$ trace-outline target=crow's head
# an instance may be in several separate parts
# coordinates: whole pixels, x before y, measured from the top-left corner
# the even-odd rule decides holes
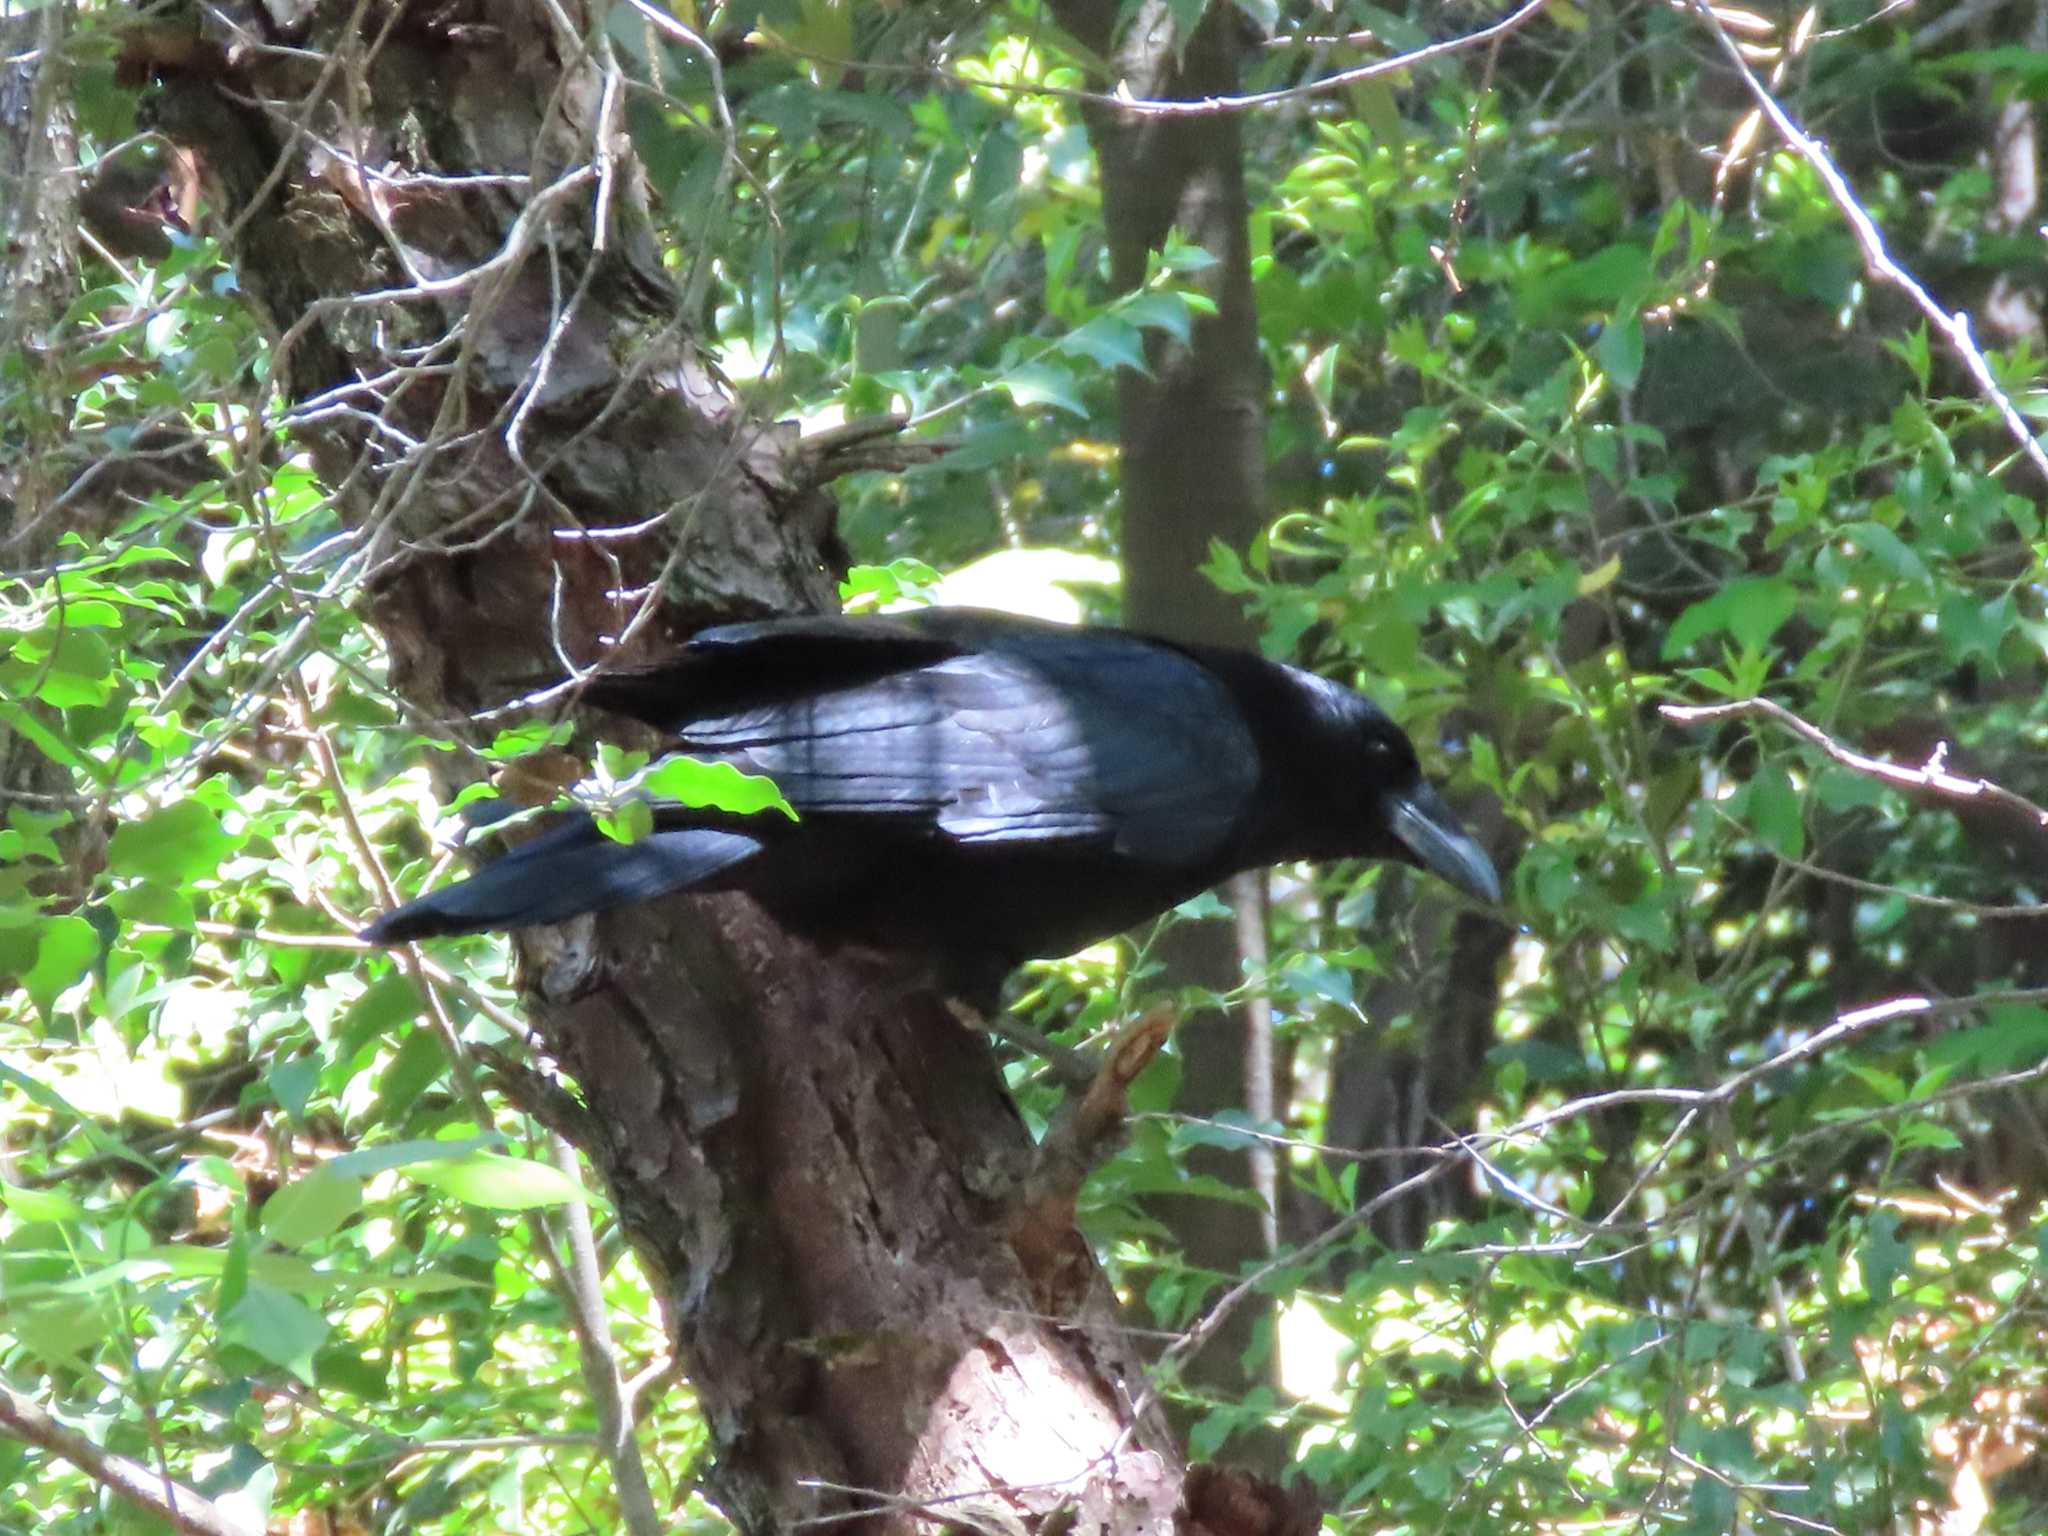
[[[1339,776],[1331,788],[1348,810],[1339,836],[1348,844],[1333,853],[1398,860],[1432,872],[1462,892],[1491,905],[1501,900],[1500,880],[1487,853],[1465,829],[1424,774],[1409,737],[1375,705],[1350,690],[1325,682],[1323,735],[1331,749],[1323,774]]]

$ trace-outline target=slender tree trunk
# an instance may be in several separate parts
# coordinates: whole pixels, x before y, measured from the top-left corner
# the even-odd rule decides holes
[[[1248,646],[1254,635],[1239,606],[1199,572],[1214,540],[1241,551],[1265,523],[1265,381],[1250,274],[1248,216],[1240,125],[1235,115],[1166,118],[1091,106],[1086,121],[1099,166],[1114,281],[1127,289],[1143,281],[1148,254],[1163,247],[1171,230],[1215,258],[1198,279],[1218,308],[1196,322],[1186,347],[1155,334],[1148,351],[1149,376],[1127,368],[1119,375],[1124,613],[1133,626],[1183,640]],[[1138,97],[1196,99],[1237,89],[1239,20],[1233,6],[1216,2],[1182,48],[1167,3],[1147,0],[1117,33],[1118,5],[1105,0],[1061,0],[1052,10],[1077,39],[1113,62],[1120,83]],[[1185,1020],[1177,1036],[1184,1064],[1178,1107],[1197,1116],[1274,1100],[1273,1084],[1249,1084],[1249,1063],[1273,1060],[1249,1035],[1247,1018],[1217,1012]],[[1192,1263],[1231,1277],[1267,1252],[1270,1219],[1233,1203],[1169,1197],[1158,1202]],[[1228,992],[1242,980],[1239,939],[1230,924],[1184,925],[1169,936],[1164,953],[1168,983]],[[1262,1321],[1261,1308],[1240,1308],[1187,1373],[1196,1382],[1235,1396],[1249,1384],[1242,1362]],[[1191,1155],[1197,1169],[1243,1185],[1250,1174],[1245,1153],[1203,1148]]]

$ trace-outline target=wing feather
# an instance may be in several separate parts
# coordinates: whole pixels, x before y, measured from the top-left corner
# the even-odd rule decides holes
[[[773,778],[799,814],[892,817],[920,823],[931,834],[964,844],[1106,845],[1133,859],[1172,866],[1205,864],[1228,838],[1257,784],[1259,761],[1254,741],[1225,688],[1191,657],[1125,634],[1034,627],[1006,632],[1002,647],[957,654],[814,696],[770,700],[718,716],[689,720],[679,734],[682,747]]]

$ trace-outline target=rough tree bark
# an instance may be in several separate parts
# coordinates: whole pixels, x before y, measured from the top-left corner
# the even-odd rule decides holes
[[[61,7],[0,20],[0,188],[22,189],[0,209],[0,250],[7,251],[11,301],[0,309],[0,350],[25,358],[23,389],[56,396],[62,389],[48,381],[49,349],[41,344],[46,326],[63,308],[65,278],[73,248],[71,187],[54,168],[75,158],[75,137],[68,113],[57,110],[49,80],[25,61],[62,43],[66,17]],[[38,518],[37,511],[51,499],[61,471],[59,413],[48,412],[45,430],[11,433],[0,444],[0,569],[26,573],[45,565],[63,528],[59,520]],[[32,805],[48,805],[70,785],[60,765],[6,728],[0,728],[0,786]],[[74,869],[88,863],[72,848]],[[33,421],[37,416],[23,410],[18,417]]]
[[[833,538],[821,467],[793,436],[747,419],[695,352],[657,259],[597,8],[570,3],[230,4],[136,32],[125,73],[154,80],[158,126],[195,153],[247,297],[274,331],[272,387],[349,528],[367,610],[389,645],[393,684],[418,714],[466,740],[488,732],[472,717],[559,663],[655,652],[703,619],[831,605]],[[1117,1341],[1111,1298],[1071,1222],[1072,1170],[1047,1165],[1007,1102],[985,1042],[958,1026],[925,978],[884,957],[822,952],[785,934],[743,897],[679,899],[527,938],[520,969],[538,1045],[574,1087],[552,1097],[551,1117],[598,1169],[657,1284],[714,1444],[713,1497],[749,1533],[845,1514],[894,1531],[931,1522],[1034,1530],[1056,1510],[1104,1532],[1294,1528],[1313,1518],[1221,1476],[1189,1477]]]

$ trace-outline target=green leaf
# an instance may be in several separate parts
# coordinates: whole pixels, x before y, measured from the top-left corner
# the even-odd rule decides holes
[[[425,1090],[449,1071],[448,1055],[442,1038],[436,1031],[420,1029],[408,1032],[377,1074],[377,1092],[369,1113],[378,1124],[401,1124]]]
[[[0,698],[0,724],[29,742],[51,760],[82,774],[99,786],[108,783],[108,771],[100,762],[88,754],[75,750],[72,744],[52,730],[28,711]]]
[[[105,599],[67,597],[62,610],[61,631],[68,631],[92,628],[120,628],[123,622],[123,610]],[[42,636],[28,636],[27,645],[40,647]]]
[[[1750,809],[1755,831],[1762,840],[1777,853],[1790,858],[1803,858],[1805,836],[1799,795],[1784,770],[1773,763],[1765,763],[1751,780]]]
[[[1652,243],[1651,256],[1653,264],[1659,264],[1677,248],[1692,214],[1691,205],[1681,199],[1668,203],[1661,217]]]
[[[1683,814],[1692,807],[1701,787],[1701,769],[1699,761],[1687,756],[1652,778],[1644,798],[1643,812],[1647,825],[1659,836],[1667,836]]]
[[[277,1103],[282,1106],[294,1121],[304,1122],[312,1092],[317,1084],[323,1065],[321,1058],[314,1053],[272,1063],[265,1075],[265,1081]],[[405,985],[407,993],[412,990],[409,980]]]
[[[1745,690],[1732,678],[1720,669],[1709,667],[1686,667],[1677,669],[1678,675],[1687,678],[1716,693],[1733,698],[1747,697]]]
[[[0,1182],[0,1203],[24,1221],[71,1225],[84,1219],[85,1209],[69,1196],[58,1191],[34,1189]]]
[[[900,601],[931,602],[931,590],[941,579],[938,572],[921,560],[904,556],[883,565],[853,565],[839,586],[839,598],[847,607],[867,609],[892,606]]]
[[[40,1010],[49,1011],[58,995],[84,975],[100,953],[100,935],[85,918],[67,915],[49,919],[41,926],[34,963],[20,981]]]
[[[602,775],[614,782],[624,783],[630,780],[650,762],[650,753],[627,748],[615,742],[604,741],[597,744],[597,763]]]
[[[2002,46],[1951,53],[1939,59],[1930,60],[1923,66],[1931,71],[1964,74],[1974,78],[1990,74],[2005,74],[2032,85],[2048,85],[2048,54],[2031,46],[2013,44]]]
[[[2007,636],[2015,632],[2017,617],[2013,596],[2006,594],[1979,605],[1959,592],[1946,597],[1940,605],[1937,626],[1947,658],[1952,665],[1960,665],[1973,658],[1980,658],[1996,670],[1999,650]]]
[[[1701,637],[1725,630],[1747,648],[1762,649],[1793,614],[1797,600],[1796,589],[1788,582],[1770,577],[1752,577],[1735,581],[1718,593],[1687,608],[1673,624],[1664,641],[1662,657],[1673,660]]]
[[[649,835],[654,829],[653,808],[646,799],[637,797],[625,801],[612,810],[598,814],[595,819],[601,833],[615,841],[626,844],[636,843]]]
[[[1225,1109],[1203,1119],[1179,1124],[1173,1130],[1169,1145],[1177,1153],[1199,1146],[1229,1150],[1246,1149],[1269,1144],[1269,1127],[1262,1127],[1244,1111]]]
[[[492,1153],[476,1153],[458,1161],[423,1165],[412,1169],[409,1176],[452,1197],[487,1209],[514,1210],[587,1202],[591,1196],[584,1187],[551,1164]]]
[[[1840,531],[1843,536],[1854,541],[1894,578],[1917,587],[1925,586],[1932,580],[1927,568],[1916,553],[1889,528],[1870,520],[1845,525]]]
[[[1288,963],[1276,979],[1277,986],[1299,997],[1307,997],[1349,1009],[1355,1003],[1355,989],[1351,974],[1319,954],[1305,954]]]
[[[1885,349],[1906,364],[1913,376],[1917,394],[1927,395],[1932,365],[1932,350],[1927,326],[1924,321],[1904,336],[1884,341]]]
[[[1254,591],[1256,585],[1246,571],[1241,557],[1237,551],[1218,539],[1211,538],[1209,545],[1209,557],[1200,568],[1200,573],[1225,593],[1242,594]]]
[[[1181,236],[1177,227],[1168,234],[1165,247],[1153,257],[1161,269],[1178,276],[1185,276],[1208,270],[1217,264],[1218,258],[1206,248]],[[1181,296],[1184,303],[1199,312],[1215,313],[1215,302],[1204,294],[1182,291]]]
[[[449,1140],[416,1139],[358,1149],[331,1160],[328,1167],[365,1179],[380,1172],[423,1164],[464,1158],[482,1149],[502,1144],[504,1137],[494,1134]]]
[[[1722,1479],[1710,1476],[1696,1476],[1688,1497],[1689,1516],[1683,1530],[1686,1536],[1715,1536],[1735,1529],[1739,1506],[1736,1492]]]
[[[661,758],[640,777],[639,787],[656,798],[696,808],[710,808],[743,815],[778,811],[793,821],[797,814],[769,777],[748,774],[728,763],[706,761],[679,754]]]
[[[340,1023],[335,1050],[336,1060],[348,1060],[369,1043],[393,1032],[419,1015],[421,1010],[420,993],[411,978],[394,971],[373,982],[349,1006]],[[289,1104],[280,1093],[280,1101]]]
[[[1825,809],[1835,812],[1869,808],[1883,804],[1889,792],[1882,782],[1866,774],[1858,773],[1845,767],[1831,765],[1822,769],[1815,780],[1816,797]]]
[[[1927,1149],[1958,1151],[1963,1149],[1963,1142],[1948,1128],[1928,1120],[1915,1120],[1900,1126],[1893,1138],[1894,1150],[1900,1152]]]
[[[516,759],[547,748],[565,746],[574,734],[574,722],[565,719],[557,721],[536,720],[500,730],[481,755],[493,760]]]
[[[1063,337],[1058,344],[1060,351],[1089,358],[1106,368],[1130,367],[1142,373],[1148,371],[1140,332],[1135,326],[1110,315],[1100,315]]]
[[[1556,1083],[1580,1081],[1589,1076],[1589,1067],[1583,1055],[1578,1051],[1547,1041],[1527,1040],[1502,1044],[1488,1051],[1487,1060],[1502,1071],[1512,1066],[1520,1068],[1523,1082]]]
[[[1590,313],[1610,314],[1632,308],[1646,294],[1652,277],[1648,249],[1632,244],[1615,244],[1584,259],[1550,271],[1530,275],[1517,287],[1516,311],[1526,325],[1573,325]]]
[[[305,1303],[289,1293],[266,1284],[252,1281],[243,1296],[223,1318],[223,1342],[240,1345],[286,1370],[310,1386],[314,1384],[312,1359],[330,1331],[326,1322]]]
[[[1888,1104],[1898,1104],[1906,1101],[1907,1089],[1903,1080],[1897,1075],[1869,1065],[1852,1061],[1844,1063],[1844,1070],[1871,1089],[1881,1102]]]
[[[9,1306],[4,1316],[5,1330],[26,1352],[41,1360],[88,1372],[92,1371],[91,1361],[117,1326],[117,1316],[104,1300],[97,1297],[63,1297],[30,1305]]]
[[[362,1181],[325,1164],[279,1189],[262,1207],[262,1229],[265,1236],[282,1247],[294,1249],[334,1233],[362,1208]]]
[[[1117,306],[1116,313],[1141,329],[1157,329],[1165,332],[1184,345],[1190,339],[1192,326],[1191,309],[1186,294],[1178,290],[1155,290],[1137,292]]]
[[[1595,570],[1580,574],[1576,584],[1577,595],[1583,597],[1595,594],[1603,590],[1612,583],[1621,571],[1621,561],[1619,555],[1611,557]]]
[[[1594,354],[1604,373],[1623,390],[1632,389],[1639,378],[1644,358],[1644,335],[1640,317],[1631,313],[1604,326],[1594,345]]]
[[[1086,417],[1087,411],[1079,396],[1072,376],[1065,370],[1047,363],[1030,363],[1014,368],[996,382],[1010,394],[1014,403],[1022,407],[1049,404],[1075,415]]]
[[[1891,1209],[1879,1208],[1871,1214],[1869,1236],[1859,1255],[1865,1292],[1874,1301],[1890,1300],[1897,1278],[1911,1267],[1910,1249],[1898,1240],[1899,1216]]]
[[[216,1306],[223,1313],[231,1311],[246,1296],[252,1273],[253,1246],[247,1226],[247,1201],[238,1200],[233,1208],[229,1240],[224,1247],[198,1248],[191,1244],[165,1244],[154,1251],[152,1257],[164,1257],[175,1266],[180,1258],[191,1264],[211,1264],[213,1268],[185,1270],[189,1274],[210,1273],[218,1278]],[[266,1283],[276,1285],[275,1278],[266,1277]]]
[[[1996,1074],[2048,1060],[2048,1011],[2031,1005],[2001,1004],[1987,1010],[1984,1024],[1949,1032],[1929,1044],[1924,1055],[1929,1067],[1955,1066],[1966,1070]]]
[[[108,870],[166,884],[186,883],[210,874],[244,839],[225,832],[215,811],[200,800],[187,797],[138,821],[125,823],[114,831],[108,846]]]
[[[105,703],[110,696],[113,653],[105,638],[89,630],[68,629],[56,638],[52,649],[40,650],[35,636],[22,641],[7,666],[10,681],[34,684],[36,697],[49,706],[64,708]]]

